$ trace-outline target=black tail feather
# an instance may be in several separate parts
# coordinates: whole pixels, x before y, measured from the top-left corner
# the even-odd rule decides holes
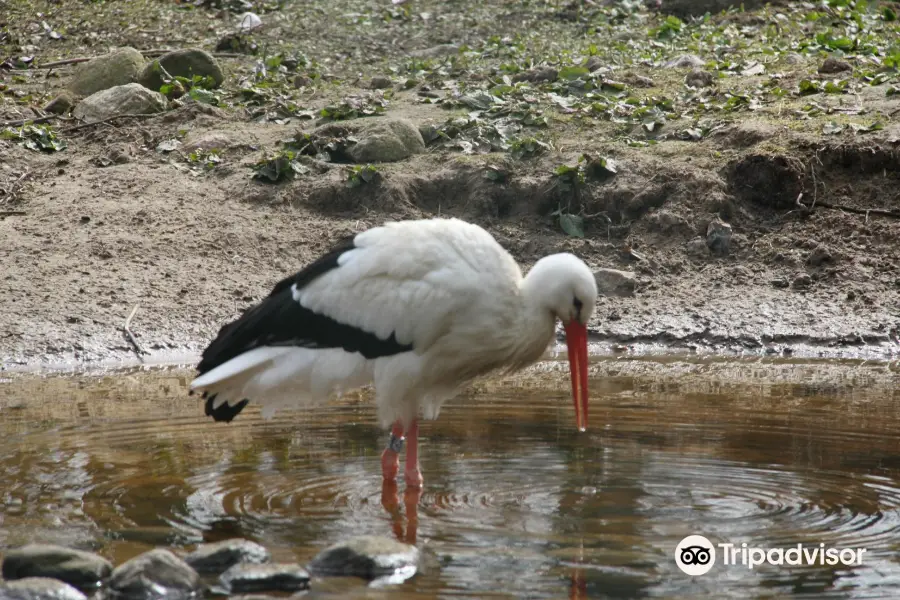
[[[249,399],[244,399],[232,406],[225,402],[217,408],[212,407],[218,394],[214,394],[207,396],[205,392],[203,397],[206,397],[205,410],[205,415],[213,417],[214,421],[221,422],[230,422],[249,404]]]

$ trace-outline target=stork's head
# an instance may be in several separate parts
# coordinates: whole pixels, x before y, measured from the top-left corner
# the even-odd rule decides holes
[[[587,426],[588,404],[587,381],[587,324],[593,314],[598,293],[595,277],[587,265],[572,254],[562,253],[544,257],[536,263],[527,276],[527,287],[532,298],[541,307],[547,309],[564,324],[566,335],[577,426],[582,432]]]

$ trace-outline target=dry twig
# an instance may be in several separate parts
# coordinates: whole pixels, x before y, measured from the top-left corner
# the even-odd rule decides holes
[[[24,216],[27,214],[25,211],[15,210],[9,210],[7,211],[0,211],[0,218],[4,218],[10,216]]]
[[[93,57],[77,57],[75,58],[65,59],[47,63],[37,65],[35,68],[42,69],[52,68],[56,67],[85,62],[92,60]]]
[[[868,223],[868,215],[875,215],[893,218],[900,218],[900,210],[895,209],[859,208],[851,207],[843,205],[828,203],[821,201],[817,205],[822,208],[844,211],[850,213],[865,215]]]
[[[58,117],[58,115],[47,115],[45,116],[27,119],[22,119],[4,122],[0,123],[0,127],[19,127],[28,124],[36,124],[48,122]]]
[[[136,354],[139,361],[143,363],[144,362],[142,356],[145,352],[138,343],[130,327],[131,322],[137,310],[139,305],[135,305],[135,306],[125,321],[122,330],[127,339],[131,344]]]
[[[147,114],[123,114],[110,117],[96,121],[83,123],[66,128],[60,131],[63,133],[67,133],[89,127],[104,124],[119,119],[131,119],[129,118],[137,119],[148,118],[161,115],[166,113],[151,113]]]
[[[26,170],[24,173],[15,180],[8,191],[0,187],[0,191],[4,192],[2,201],[0,201],[0,204],[4,204],[12,202],[16,199],[23,186],[26,179],[31,175],[31,171]]]

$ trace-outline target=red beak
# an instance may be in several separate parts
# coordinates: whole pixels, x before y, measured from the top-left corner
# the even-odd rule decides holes
[[[588,365],[587,342],[587,329],[585,325],[573,320],[565,328],[573,396],[576,418],[576,425],[579,431],[585,431],[588,423]]]

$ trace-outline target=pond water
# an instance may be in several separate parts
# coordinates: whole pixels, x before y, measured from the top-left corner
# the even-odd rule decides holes
[[[437,422],[422,422],[420,452],[425,485],[421,498],[382,488],[379,457],[388,436],[377,427],[368,394],[362,392],[308,413],[280,413],[267,422],[249,408],[231,424],[214,423],[204,416],[200,401],[185,394],[191,371],[173,368],[63,377],[13,376],[0,384],[0,551],[37,540],[97,551],[117,564],[157,545],[187,551],[198,543],[243,536],[268,546],[277,560],[306,562],[327,545],[359,534],[379,534],[417,543],[433,559],[428,571],[399,586],[372,590],[359,581],[313,582],[317,597],[418,598],[448,597],[609,598],[782,598],[798,594],[818,598],[900,598],[900,391],[892,363],[674,359],[599,359],[592,364],[590,428],[576,433],[565,362],[551,360],[522,378],[482,383],[446,406]],[[721,544],[765,548],[865,548],[860,565],[724,565]],[[690,577],[674,561],[676,544],[689,534],[705,535],[718,548],[716,565],[705,575]]]

